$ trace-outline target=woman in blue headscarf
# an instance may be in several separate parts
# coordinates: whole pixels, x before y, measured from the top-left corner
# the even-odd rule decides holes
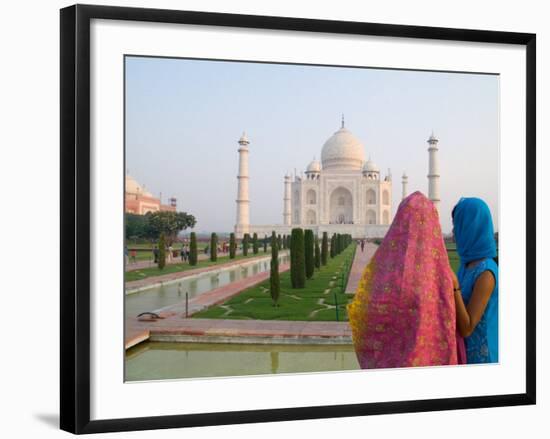
[[[453,231],[460,260],[460,266],[454,287],[457,317],[457,327],[459,332],[465,339],[467,363],[493,363],[498,362],[498,266],[495,260],[497,254],[491,214],[487,204],[479,198],[462,198],[454,208],[452,213],[453,221]]]

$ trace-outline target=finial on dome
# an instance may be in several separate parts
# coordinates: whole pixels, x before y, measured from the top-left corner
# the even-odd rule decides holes
[[[342,128],[346,127],[345,126],[344,114],[342,112],[341,127]]]

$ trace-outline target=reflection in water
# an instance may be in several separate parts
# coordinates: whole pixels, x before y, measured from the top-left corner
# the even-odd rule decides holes
[[[180,302],[185,299],[185,292],[192,298],[203,293],[240,280],[256,274],[270,270],[267,262],[261,261],[245,267],[238,266],[233,268],[215,272],[207,272],[201,275],[186,279],[184,278],[177,282],[155,287],[125,296],[125,317],[135,317],[142,312],[153,311]],[[288,261],[288,256],[285,255],[280,257],[280,263],[283,264]]]
[[[193,343],[171,343],[147,342],[128,350],[126,354],[126,381],[186,378],[213,377],[267,374],[331,371],[360,369],[352,345],[261,345]]]
[[[277,351],[273,351],[270,353],[271,357],[271,372],[276,374],[279,367],[279,352]]]

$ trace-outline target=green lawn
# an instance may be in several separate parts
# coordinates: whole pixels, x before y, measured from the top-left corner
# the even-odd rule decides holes
[[[453,270],[457,275],[459,269],[460,261],[458,254],[456,250],[456,245],[453,243],[449,244],[449,242],[446,246],[450,264]]]
[[[446,246],[448,254],[450,264],[455,273],[458,274],[458,270],[460,265],[460,259],[457,251],[456,250],[456,244],[454,243],[447,243]],[[498,247],[497,249],[497,256],[498,254]]]
[[[127,271],[125,274],[125,280],[126,282],[144,279],[150,277],[159,276],[179,272],[183,272],[188,270],[206,267],[238,260],[247,259],[254,257],[265,256],[269,256],[271,253],[264,253],[262,248],[256,256],[250,248],[248,255],[245,258],[242,254],[236,255],[235,259],[230,259],[228,255],[218,257],[216,262],[213,262],[208,259],[198,261],[196,265],[192,266],[185,262],[174,264],[167,264],[163,270],[159,270],[157,266],[155,265],[151,267],[142,269]]]
[[[351,244],[347,249],[333,259],[329,259],[328,264],[315,272],[313,278],[306,281],[305,289],[292,289],[290,279],[290,271],[281,274],[281,292],[279,300],[279,306],[274,307],[269,290],[269,279],[246,290],[219,306],[215,306],[193,315],[193,317],[200,318],[247,319],[276,320],[321,321],[336,321],[336,311],[335,302],[338,302],[339,321],[347,320],[346,305],[354,296],[343,293],[342,278],[345,269],[346,278],[350,268],[355,249],[355,244]]]

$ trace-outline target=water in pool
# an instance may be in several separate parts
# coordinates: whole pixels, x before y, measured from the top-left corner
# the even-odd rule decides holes
[[[352,345],[269,345],[190,343],[178,343],[146,342],[126,351],[126,381],[141,381],[167,379],[232,376],[308,372],[347,370],[360,369]]]
[[[188,278],[183,278],[179,281],[153,287],[134,293],[125,295],[125,318],[134,318],[139,314],[143,312],[151,312],[183,301],[187,291],[189,299],[197,295],[214,289],[269,270],[270,268],[270,263],[268,258],[261,261],[238,266],[233,268],[207,272],[201,275]],[[289,259],[287,255],[284,255],[280,257],[280,264],[286,264]]]

